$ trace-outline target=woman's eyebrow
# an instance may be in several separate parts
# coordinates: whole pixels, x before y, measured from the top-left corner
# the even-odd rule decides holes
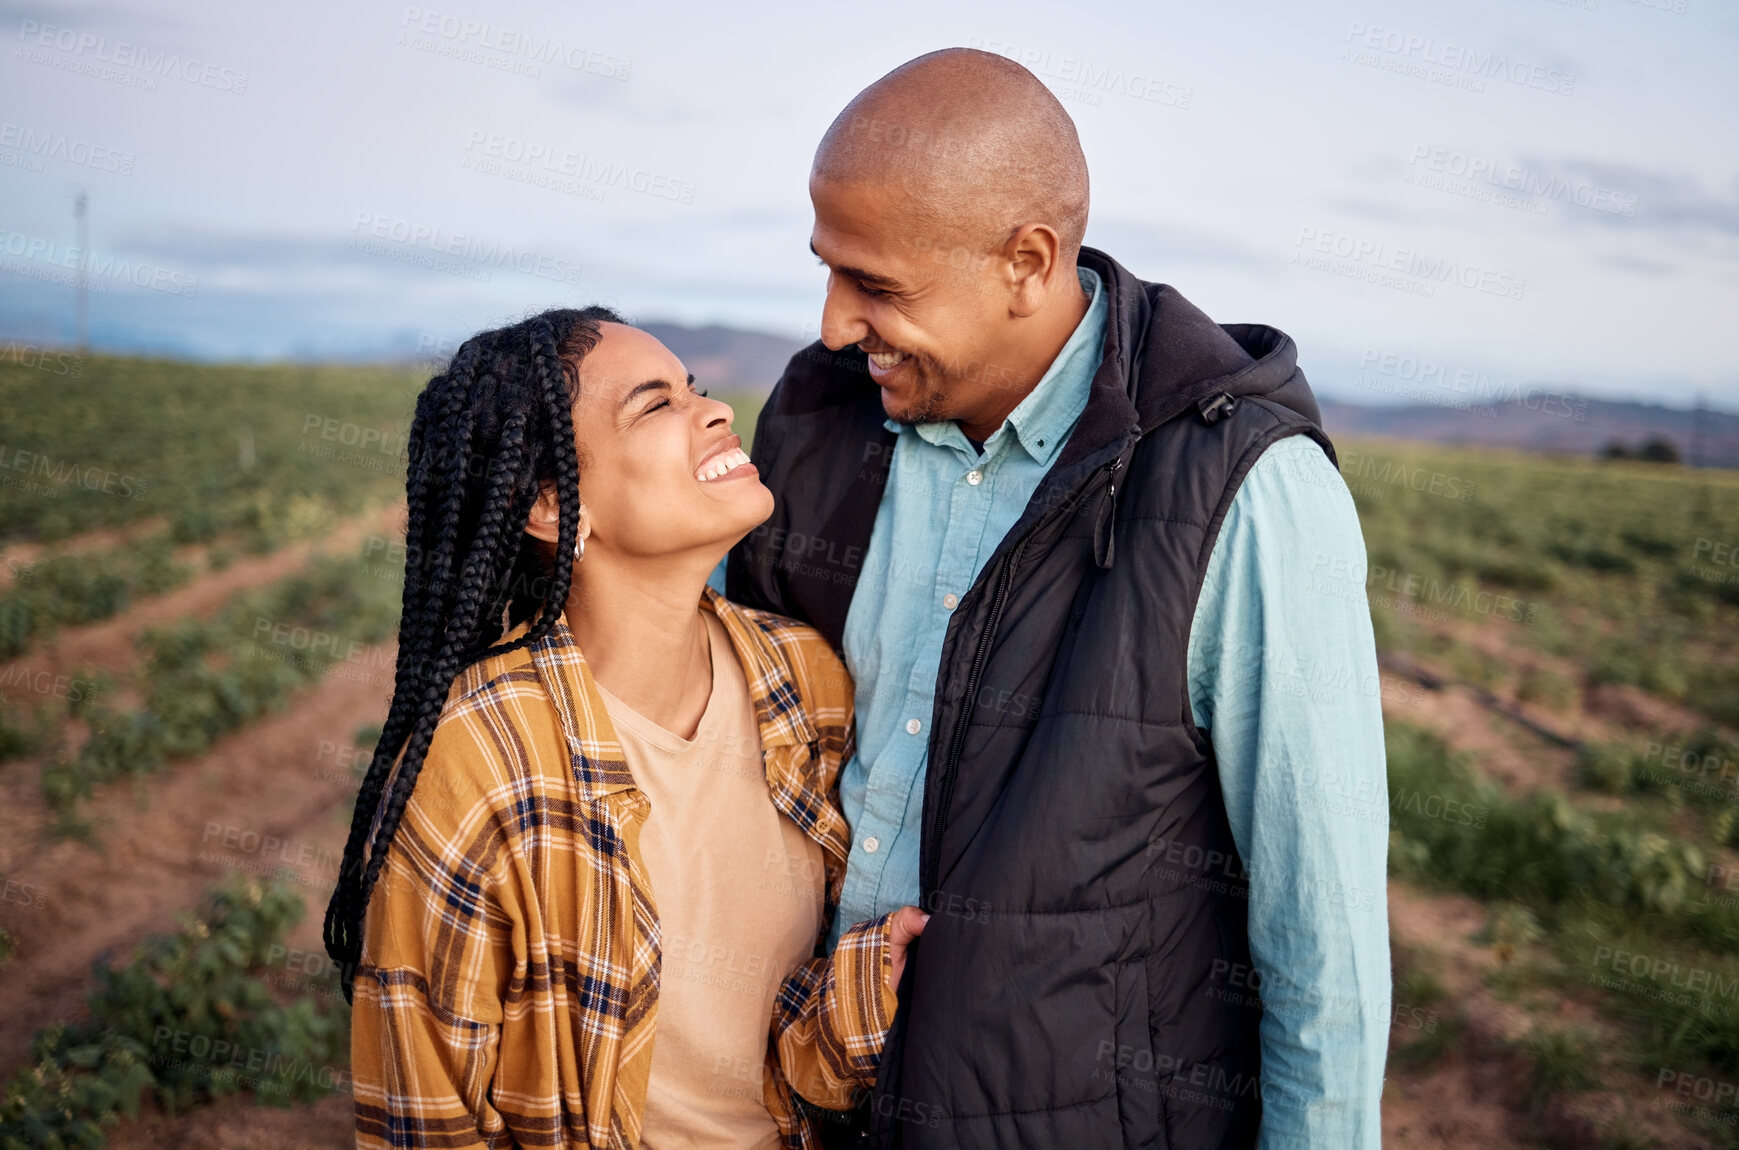
[[[619,404],[618,411],[625,407],[642,393],[649,390],[662,389],[669,390],[673,387],[668,381],[660,380],[649,380],[633,387],[623,398]]]

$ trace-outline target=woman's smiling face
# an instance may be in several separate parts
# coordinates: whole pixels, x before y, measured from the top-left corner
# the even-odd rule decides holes
[[[773,499],[731,428],[733,413],[728,404],[699,394],[682,362],[655,337],[628,325],[602,323],[600,340],[579,366],[580,398],[574,409],[575,436],[580,459],[580,491],[589,530],[586,547],[604,549],[613,558],[631,560],[702,551],[718,556],[773,513]]]

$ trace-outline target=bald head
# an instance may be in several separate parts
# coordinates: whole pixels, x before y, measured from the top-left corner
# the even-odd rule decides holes
[[[1043,224],[1056,231],[1063,255],[1071,264],[1085,234],[1089,197],[1087,166],[1073,122],[1052,93],[1027,69],[1004,56],[958,47],[931,53],[902,65],[865,89],[837,117],[818,146],[811,173],[812,182],[882,186],[896,190],[911,217],[910,223],[936,239],[983,249],[997,247],[1024,224]]]

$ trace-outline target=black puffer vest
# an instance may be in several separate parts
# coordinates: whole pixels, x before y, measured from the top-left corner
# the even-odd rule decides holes
[[[1205,566],[1225,512],[1251,464],[1276,439],[1308,433],[1334,458],[1289,337],[1266,326],[1216,324],[1168,286],[1143,283],[1103,253],[1083,248],[1079,261],[1102,276],[1110,305],[1103,354],[1084,413],[1049,474],[953,612],[942,652],[928,752],[920,862],[924,904],[933,915],[907,967],[900,1007],[869,1108],[870,1144],[880,1147],[1190,1148],[1252,1146],[1259,1119],[1259,1003],[1247,986],[1246,878],[1229,827],[1209,740],[1191,721],[1185,649]],[[793,358],[758,421],[752,457],[777,499],[774,516],[730,553],[728,597],[812,622],[838,647],[895,444],[860,350],[831,353],[817,343]]]

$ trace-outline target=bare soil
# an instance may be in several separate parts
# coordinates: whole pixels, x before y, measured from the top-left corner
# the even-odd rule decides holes
[[[212,884],[232,872],[264,874],[286,865],[305,888],[309,911],[291,944],[319,950],[318,925],[342,852],[354,791],[346,756],[358,727],[385,718],[391,683],[363,687],[335,674],[297,696],[291,708],[226,737],[201,759],[180,763],[133,786],[117,783],[86,806],[95,827],[91,842],[48,840],[41,832],[47,813],[37,799],[36,831],[8,825],[1,860],[13,892],[28,891],[28,905],[0,902],[0,924],[15,938],[16,952],[6,965],[0,1002],[0,1074],[8,1074],[25,1058],[35,1030],[55,1020],[81,1017],[93,959],[120,959],[147,934],[170,930]],[[30,796],[0,811],[12,824]],[[390,667],[392,648],[379,652]]]
[[[18,1066],[36,1029],[53,1020],[80,1016],[93,959],[118,959],[147,934],[171,928],[213,882],[236,870],[258,873],[285,864],[304,881],[310,914],[296,929],[290,945],[318,953],[318,922],[342,845],[354,790],[345,761],[356,728],[384,717],[391,681],[363,685],[334,675],[297,696],[289,708],[225,739],[208,755],[130,785],[115,785],[87,806],[96,826],[92,843],[48,841],[46,811],[35,796],[35,765],[13,764],[0,773],[0,866],[16,890],[29,887],[29,905],[0,902],[0,923],[16,940],[17,951],[0,976],[0,1075]],[[1488,909],[1471,899],[1429,894],[1392,881],[1388,907],[1397,951],[1431,966],[1445,992],[1429,1009],[1465,1028],[1439,1058],[1415,1069],[1391,1065],[1383,1093],[1384,1146],[1407,1148],[1601,1147],[1618,1128],[1668,1150],[1706,1150],[1709,1145],[1651,1106],[1655,1086],[1609,1064],[1623,1037],[1595,1011],[1593,997],[1495,990],[1509,964],[1552,961],[1538,947],[1505,953],[1479,940]],[[1385,713],[1440,733],[1454,748],[1473,753],[1485,775],[1517,791],[1570,788],[1573,754],[1496,715],[1466,686],[1385,690]],[[289,1109],[263,1107],[244,1094],[172,1118],[150,1111],[112,1133],[110,1145],[127,1149],[349,1146],[353,1142],[348,1094]],[[21,661],[46,668],[130,667],[133,637],[151,624],[215,611],[234,591],[283,577],[308,558],[310,547],[245,560],[107,622],[66,631]],[[1565,711],[1530,710],[1543,723],[1579,739],[1691,728],[1692,718],[1639,692],[1604,690],[1585,693]],[[1527,1037],[1541,1026],[1586,1036],[1603,1084],[1529,1112]],[[402,505],[352,522],[323,542],[321,550],[353,549],[367,531],[390,534],[402,524]],[[1467,637],[1508,660],[1524,657],[1509,636],[1468,629]],[[1575,668],[1528,651],[1525,657],[1579,681]],[[1390,1038],[1398,1048],[1419,1036],[1398,1024]]]
[[[264,555],[238,558],[222,570],[205,572],[194,580],[163,595],[140,601],[114,617],[84,625],[59,628],[52,637],[10,662],[0,663],[0,682],[17,684],[40,679],[43,672],[51,678],[89,670],[120,672],[136,664],[135,640],[144,630],[186,618],[204,618],[215,614],[236,592],[273,583],[305,566],[314,555],[352,554],[371,533],[401,540],[405,508],[400,502],[344,521],[317,540],[290,545]],[[28,700],[31,689],[14,687],[14,696]]]

